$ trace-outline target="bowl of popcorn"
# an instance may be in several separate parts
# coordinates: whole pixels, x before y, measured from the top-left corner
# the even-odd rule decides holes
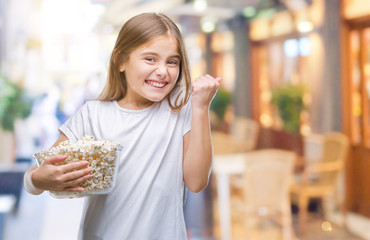
[[[33,157],[39,167],[46,158],[56,155],[64,155],[69,156],[62,162],[57,163],[54,165],[60,165],[80,161],[88,161],[89,163],[88,167],[91,169],[91,178],[77,185],[83,187],[85,191],[83,192],[58,192],[50,191],[50,195],[57,198],[63,198],[74,197],[98,194],[107,194],[114,187],[117,170],[117,165],[122,147],[118,142],[111,142],[104,140],[98,140],[93,137],[85,136],[83,138],[74,143],[69,140],[61,142],[58,146],[35,153]]]

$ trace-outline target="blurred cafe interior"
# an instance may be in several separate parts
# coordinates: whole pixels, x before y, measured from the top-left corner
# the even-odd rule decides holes
[[[48,149],[59,136],[57,128],[88,100],[96,99],[105,83],[110,54],[120,27],[128,18],[143,12],[163,12],[177,23],[183,34],[188,52],[192,78],[208,73],[223,77],[222,84],[210,107],[214,161],[209,186],[200,193],[188,192],[184,212],[189,239],[219,240],[280,240],[335,240],[370,239],[370,163],[370,0],[112,0],[0,0],[0,240],[18,240],[27,236],[27,240],[76,239],[83,199],[55,199],[47,193],[37,196],[30,195],[23,188],[23,173],[29,167],[35,163],[31,156],[42,149]]]

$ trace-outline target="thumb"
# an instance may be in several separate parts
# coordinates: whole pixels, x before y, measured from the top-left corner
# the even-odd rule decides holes
[[[45,159],[45,162],[48,164],[53,164],[64,161],[68,156],[66,155],[55,155],[50,157],[49,157]]]
[[[222,81],[222,78],[220,77],[218,77],[214,79],[217,81],[220,82]]]

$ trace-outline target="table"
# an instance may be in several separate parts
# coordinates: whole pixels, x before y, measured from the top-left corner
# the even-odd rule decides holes
[[[244,173],[246,167],[245,160],[247,157],[248,153],[239,153],[237,154],[215,155],[212,169],[216,176],[217,182],[218,204],[220,224],[221,240],[231,240],[231,225],[230,202],[230,186],[229,179],[230,175],[239,175]]]

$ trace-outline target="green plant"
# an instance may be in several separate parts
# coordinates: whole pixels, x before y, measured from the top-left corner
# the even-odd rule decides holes
[[[275,105],[278,111],[278,114],[281,119],[283,123],[283,130],[290,132],[295,133],[299,132],[300,126],[300,120],[301,112],[306,108],[303,99],[306,89],[305,85],[301,84],[295,84],[290,83],[286,84],[283,84],[276,87],[272,90],[272,95],[271,104]]]
[[[15,120],[18,119],[23,119],[29,116],[31,112],[33,101],[25,92],[22,88],[15,84],[11,82],[5,77],[0,75],[0,125],[3,130],[13,132],[14,128]]]
[[[222,88],[220,88],[214,98],[211,103],[210,110],[214,112],[220,121],[224,121],[224,118],[227,108],[229,105],[231,101],[231,93],[228,91]]]

